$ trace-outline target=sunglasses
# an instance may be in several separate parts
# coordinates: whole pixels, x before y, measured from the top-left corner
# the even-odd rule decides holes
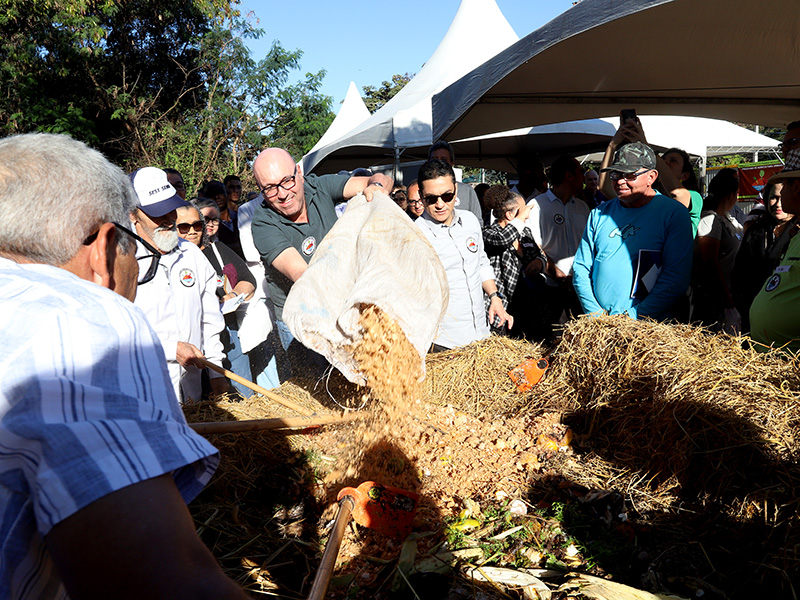
[[[456,193],[454,192],[447,192],[440,195],[426,194],[423,198],[424,202],[428,205],[436,204],[440,198],[444,203],[449,203],[455,199]]]
[[[191,228],[196,232],[201,232],[204,227],[204,223],[201,219],[192,223],[178,223],[177,226],[178,232],[184,235],[188,233]]]
[[[650,169],[646,169],[641,171],[633,173],[623,173],[619,171],[609,171],[609,178],[613,181],[617,181],[623,178],[628,181],[633,181],[641,175],[650,171]]]

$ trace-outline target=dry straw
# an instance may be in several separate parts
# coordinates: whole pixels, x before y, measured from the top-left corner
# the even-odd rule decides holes
[[[762,353],[744,347],[746,339],[712,334],[702,328],[633,320],[623,316],[580,318],[568,324],[551,358],[551,367],[541,382],[527,395],[516,392],[506,373],[525,358],[542,356],[542,347],[496,337],[428,359],[428,400],[478,414],[537,414],[546,410],[558,410],[578,435],[576,455],[559,457],[557,466],[565,478],[593,489],[616,489],[624,494],[634,509],[655,519],[679,510],[708,511],[743,525],[759,523],[768,528],[772,547],[765,552],[775,563],[796,571],[799,566],[800,530],[797,526],[800,491],[800,475],[798,439],[800,422],[800,383],[797,360],[776,352]]]
[[[800,491],[797,436],[800,423],[800,383],[797,360],[775,353],[760,353],[743,347],[743,340],[684,325],[668,325],[619,317],[579,318],[566,326],[543,380],[528,393],[519,393],[507,373],[528,358],[540,358],[546,351],[541,345],[496,336],[460,349],[428,356],[425,400],[476,414],[501,415],[530,415],[557,410],[576,433],[575,454],[559,454],[556,465],[563,477],[590,489],[618,489],[641,518],[655,520],[688,509],[697,516],[705,510],[729,522],[763,527],[759,534],[770,538],[762,560],[789,573],[800,573],[798,510]],[[191,509],[205,540],[218,557],[252,557],[255,547],[271,548],[279,541],[270,537],[275,522],[269,508],[258,511],[259,489],[274,488],[275,462],[296,460],[298,446],[291,435],[268,433],[213,436],[211,440],[221,450],[223,460],[219,473]],[[291,414],[287,410],[263,399],[254,398],[242,403],[226,402],[191,405],[184,407],[190,421],[266,418]],[[297,385],[285,384],[276,392],[317,412],[331,412],[324,388],[312,396]],[[232,573],[242,568],[222,562]],[[262,579],[270,570],[257,570]]]

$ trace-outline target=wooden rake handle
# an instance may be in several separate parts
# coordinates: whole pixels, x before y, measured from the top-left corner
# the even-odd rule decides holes
[[[231,380],[235,381],[264,396],[286,407],[306,416],[310,416],[314,414],[311,410],[305,408],[246,379],[228,370],[214,364],[203,358],[199,360],[203,363],[205,367],[209,368]]]
[[[254,420],[190,423],[189,426],[197,433],[206,435],[211,434],[233,433],[268,430],[304,428],[349,422],[363,417],[363,413],[350,413],[343,415],[328,415],[311,418],[301,417],[262,419]]]

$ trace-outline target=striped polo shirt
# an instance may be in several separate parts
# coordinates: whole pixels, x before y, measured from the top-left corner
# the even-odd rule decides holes
[[[167,371],[163,350],[142,312],[121,296],[56,267],[38,264],[18,264],[0,257],[0,511],[0,598],[35,599],[67,597],[43,540],[52,527],[103,496],[133,484],[171,472],[185,501],[191,501],[209,480],[218,462],[217,450],[188,427],[176,399]]]

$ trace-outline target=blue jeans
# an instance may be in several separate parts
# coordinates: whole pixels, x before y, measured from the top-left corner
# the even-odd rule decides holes
[[[293,335],[286,324],[282,321],[276,319],[276,328],[278,332],[280,338],[281,344],[284,350],[288,350],[291,343],[295,339]]]
[[[242,353],[237,329],[227,328],[229,342],[225,348],[227,358],[230,365],[229,370],[242,377],[248,380],[252,380],[249,357]],[[245,397],[247,397],[253,393],[250,389],[232,380],[233,388]]]
[[[286,324],[282,321],[276,320],[276,326],[281,344],[287,355],[288,359],[288,377],[281,377],[282,382],[292,376],[303,376],[308,378],[317,379],[322,377],[329,366],[330,366],[325,357],[303,346],[293,335]]]
[[[227,330],[229,341],[225,348],[226,354],[230,365],[229,369],[238,375],[267,389],[271,389],[280,386],[276,356],[276,342],[269,338],[245,354],[242,351],[237,329],[228,326]],[[244,397],[248,397],[254,393],[251,389],[237,382],[232,381],[234,389]]]

